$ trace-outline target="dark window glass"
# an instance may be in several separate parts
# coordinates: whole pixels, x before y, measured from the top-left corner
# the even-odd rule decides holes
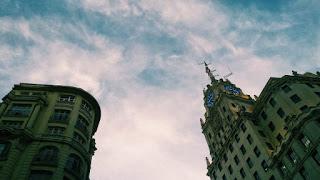
[[[318,165],[320,165],[320,155],[316,149],[312,154],[313,159],[317,162]]]
[[[247,140],[249,144],[252,144],[253,140],[253,139],[250,134],[247,136]]]
[[[282,119],[285,115],[285,113],[282,108],[279,108],[277,112],[277,113]]]
[[[53,127],[48,127],[48,134],[55,135],[63,135],[65,130],[66,129],[62,127],[58,127],[52,126]]]
[[[73,140],[75,140],[77,142],[81,144],[85,144],[86,143],[84,138],[79,134],[75,132],[73,134]]]
[[[87,138],[88,134],[88,129],[89,125],[88,121],[82,116],[80,115],[79,114],[78,119],[75,126],[78,130],[80,130]],[[211,139],[211,135],[209,132],[209,136]]]
[[[90,113],[90,112],[92,109],[92,108],[89,103],[83,100],[81,104],[81,108]]]
[[[276,102],[272,97],[269,102],[273,108],[276,104]]]
[[[260,180],[261,179],[258,173],[257,173],[255,170],[254,175],[255,180]]]
[[[269,179],[270,180],[275,180],[275,178],[273,174]]]
[[[235,135],[236,142],[239,142],[240,138],[238,134]]]
[[[228,168],[229,173],[232,174],[233,172],[233,167],[232,169],[231,165],[229,165]]]
[[[242,131],[245,132],[247,128],[246,128],[245,124],[242,123],[241,126]]]
[[[242,144],[240,148],[240,149],[243,155],[246,153],[246,150],[244,146]]]
[[[288,156],[292,163],[295,163],[293,164],[297,163],[298,159],[298,157],[296,153],[291,149],[289,149],[287,153]]]
[[[224,174],[222,177],[223,180],[226,180],[226,176]]]
[[[227,117],[228,121],[231,121],[231,119],[229,115]]]
[[[308,83],[306,83],[307,86],[311,88],[315,88],[314,87],[312,84]]]
[[[211,139],[212,138],[211,133],[208,133],[209,139]]]
[[[232,107],[236,107],[237,106],[233,103],[231,103]]]
[[[44,146],[46,147],[42,147],[39,151],[38,154],[34,157],[33,162],[33,163],[37,163],[39,162],[49,164],[56,164],[58,159],[58,155],[59,151],[57,147],[51,146]]]
[[[271,150],[274,150],[273,146],[269,143],[267,141],[266,143],[267,147]]]
[[[267,115],[264,111],[261,113],[261,117],[265,120],[267,119]]]
[[[261,153],[257,146],[254,148],[254,152],[257,157],[259,157]]]
[[[7,155],[9,151],[11,144],[12,143],[6,142],[0,142],[0,159],[4,159]]]
[[[230,144],[229,147],[230,152],[233,152],[233,148],[234,149],[232,144]]]
[[[264,159],[261,163],[262,168],[266,171],[268,170],[268,165]]]
[[[82,167],[82,162],[80,158],[80,157],[75,154],[70,154],[68,157],[65,168],[68,170],[69,170],[76,173],[81,173]]]
[[[311,143],[310,139],[306,136],[302,134],[299,136],[299,138],[301,143],[307,148],[311,145]]]
[[[242,167],[240,170],[240,173],[243,179],[246,175],[245,172]]]
[[[280,142],[281,143],[283,139],[282,135],[279,133],[276,138],[277,138],[278,142]]]
[[[238,165],[240,161],[237,155],[234,157],[235,164],[236,163]]]
[[[300,109],[301,111],[306,113],[307,112],[309,111],[309,107],[306,105],[302,106]]]
[[[291,90],[291,88],[289,86],[285,85],[282,87],[282,90],[286,93],[290,92]]]
[[[223,157],[225,161],[226,163],[228,159],[226,154],[224,154]]]
[[[315,92],[315,93],[319,98],[320,96],[320,92]]]
[[[25,117],[29,116],[29,113],[30,115],[32,109],[32,105],[30,104],[13,104],[9,110],[8,111],[6,115],[8,116]]]
[[[248,168],[252,168],[253,166],[253,164],[250,158],[249,157],[246,161],[248,166],[250,167]]]
[[[262,137],[266,137],[266,136],[263,131],[260,130],[258,131],[259,133]]]
[[[275,127],[272,121],[270,121],[268,125],[268,126],[272,132],[275,130]]]
[[[226,112],[226,108],[224,107],[223,106],[223,111]]]
[[[300,174],[304,180],[309,179],[308,176],[308,175],[304,167],[302,167],[299,171]]]
[[[220,172],[222,169],[221,163],[219,161],[218,166]]]
[[[301,98],[296,94],[293,95],[289,98],[295,103],[297,103],[301,101]]]
[[[52,115],[52,120],[59,121],[67,121],[69,116],[70,112],[69,110],[57,109],[54,111],[53,117]]]
[[[51,179],[51,178],[53,174],[51,171],[37,170],[33,170],[30,172],[29,179],[27,180],[46,180]]]

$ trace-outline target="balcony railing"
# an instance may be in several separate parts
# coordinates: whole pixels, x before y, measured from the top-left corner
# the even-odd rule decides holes
[[[75,128],[77,128],[79,130],[88,138],[89,134],[88,129],[86,126],[87,125],[82,124],[78,122],[77,122],[75,126]]]

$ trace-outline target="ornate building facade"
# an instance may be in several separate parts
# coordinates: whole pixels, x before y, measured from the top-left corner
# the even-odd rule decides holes
[[[0,179],[13,180],[19,179],[40,180],[56,179],[73,180],[88,180],[91,163],[91,159],[96,149],[93,136],[97,129],[100,119],[100,108],[98,103],[95,98],[85,91],[79,88],[67,86],[46,85],[22,83],[14,86],[12,90],[3,98],[3,102],[0,105]]]
[[[216,80],[210,69],[206,66],[206,71],[211,79],[211,83],[204,91],[204,104],[206,109],[205,120],[200,119],[202,129],[210,151],[211,159],[207,158],[207,163],[208,175],[211,180],[219,179],[228,180],[244,179],[265,180],[292,179],[297,180],[310,179],[319,179],[320,173],[320,73],[314,74],[311,73],[299,74],[294,71],[292,76],[286,75],[280,78],[270,78],[259,97],[253,99],[248,95],[244,94],[241,89],[227,80]]]

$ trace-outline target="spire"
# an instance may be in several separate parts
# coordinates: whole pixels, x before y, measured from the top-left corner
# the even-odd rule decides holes
[[[212,72],[208,66],[208,64],[204,61],[206,73],[207,73],[212,82],[216,81],[215,76],[211,73],[217,70],[214,69]]]

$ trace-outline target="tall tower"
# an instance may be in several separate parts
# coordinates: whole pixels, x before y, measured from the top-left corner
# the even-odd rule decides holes
[[[318,152],[320,149],[318,145],[320,141],[320,112],[320,80],[319,75],[308,73],[301,75],[294,73],[294,76],[285,76],[281,78],[271,78],[256,101],[249,96],[243,93],[242,90],[227,80],[216,80],[209,67],[205,64],[206,71],[211,79],[211,82],[204,91],[205,121],[200,118],[202,130],[210,150],[211,161],[207,158],[208,175],[212,179],[253,179],[257,180],[264,179],[313,179],[320,176],[320,156]]]
[[[32,84],[22,83],[13,87],[12,91],[7,94],[0,105],[0,179],[10,179],[14,180],[18,179],[41,180],[48,179],[81,180],[85,180],[89,179],[89,175],[91,163],[91,159],[96,149],[93,136],[97,129],[100,119],[100,108],[98,103],[95,98],[85,91],[79,88],[67,86]]]

